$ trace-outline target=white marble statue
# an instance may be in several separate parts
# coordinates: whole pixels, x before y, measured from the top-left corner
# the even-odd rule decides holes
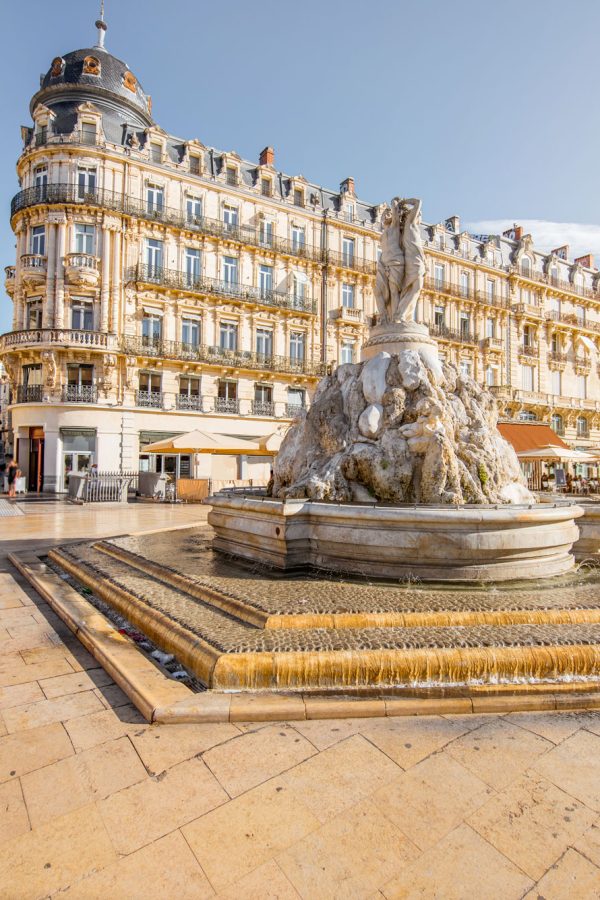
[[[381,241],[381,257],[378,264],[375,292],[380,324],[413,322],[418,297],[423,286],[425,271],[425,260],[420,228],[421,224],[421,201],[415,198],[403,199],[397,197],[392,200],[391,208],[383,214],[383,231]]]

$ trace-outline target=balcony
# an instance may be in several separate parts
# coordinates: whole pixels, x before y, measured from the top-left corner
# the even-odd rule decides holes
[[[30,288],[34,289],[41,286],[46,282],[47,268],[47,257],[37,254],[26,254],[21,256],[20,262],[21,264],[21,277],[25,285]]]
[[[555,351],[549,351],[547,358],[548,364],[551,369],[557,370],[561,370],[565,368],[567,361],[567,355],[561,352]]]
[[[325,250],[323,253],[323,261],[326,265],[369,275],[376,275],[377,262],[362,258],[350,253],[342,253],[332,250]]]
[[[304,405],[286,403],[286,416],[293,419],[300,416],[305,412],[306,408]]]
[[[586,375],[590,374],[591,370],[591,360],[584,358],[576,357],[574,361],[574,368],[576,373],[580,375]]]
[[[196,362],[203,362],[208,365],[264,371],[272,371],[316,377],[326,374],[324,363],[315,363],[302,359],[272,355],[268,356],[250,351],[230,350],[215,346],[200,345],[192,349],[189,344],[172,341],[163,341],[149,342],[140,337],[124,336],[121,343],[121,352],[145,358],[179,359]]]
[[[185,410],[190,411],[203,412],[203,398],[197,395],[179,394],[176,397],[176,408],[179,410]]]
[[[474,299],[474,292],[471,285],[467,286],[460,285],[441,279],[429,276],[426,276],[424,282],[424,288],[437,294],[442,294],[460,299]]]
[[[331,315],[333,319],[356,325],[359,325],[363,323],[363,309],[341,306],[338,308],[333,310]]]
[[[489,391],[494,395],[498,402],[511,402],[513,395],[513,390],[510,386],[504,385],[489,385]]]
[[[429,323],[428,327],[431,336],[439,337],[443,340],[464,344],[476,344],[477,340],[473,334],[467,331],[456,331],[446,327],[445,325],[436,323]]]
[[[521,345],[518,349],[518,355],[529,360],[538,360],[538,345]]]
[[[300,242],[274,236],[266,238],[258,227],[247,225],[228,225],[222,221],[202,216],[190,216],[180,210],[160,205],[149,205],[144,201],[116,192],[96,188],[82,192],[78,185],[59,183],[28,188],[16,194],[11,203],[11,218],[21,210],[38,205],[57,205],[72,204],[98,207],[132,217],[161,223],[190,232],[200,233],[228,241],[252,246],[278,253],[319,262],[323,261],[323,251],[317,247],[308,246]]]
[[[163,409],[163,393],[159,391],[146,391],[138,390],[136,393],[136,404],[138,407]]]
[[[578,316],[577,314],[560,312],[553,310],[545,313],[545,320],[552,321],[570,326],[574,328],[583,329],[597,333],[600,333],[600,321],[589,320],[587,317]]]
[[[525,317],[540,320],[544,317],[544,311],[542,307],[536,305],[524,303],[513,304],[513,312],[517,318]]]
[[[16,394],[16,404],[33,403],[41,403],[43,400],[43,385],[35,385],[25,386],[21,385],[17,387]]]
[[[495,292],[477,290],[475,294],[477,302],[481,304],[498,308],[508,308],[508,300]]]
[[[116,336],[100,332],[69,329],[39,328],[8,332],[0,337],[0,352],[15,348],[39,345],[58,344],[67,347],[84,347],[90,349],[116,349]]]
[[[12,297],[15,290],[16,270],[16,266],[6,266],[5,269],[5,289],[8,294]]]
[[[481,347],[486,351],[503,351],[503,344],[502,339],[495,337],[489,337],[484,338],[481,342]]]
[[[239,414],[240,402],[236,399],[230,399],[219,397],[214,398],[214,412],[228,414]]]
[[[258,401],[256,400],[252,402],[252,414],[257,416],[274,417],[274,403],[271,401]]]
[[[245,302],[312,314],[316,314],[316,303],[311,298],[300,297],[295,294],[274,290],[263,290],[235,282],[228,282],[208,277],[194,276],[179,270],[160,268],[141,264],[128,270],[127,281],[174,289],[184,292],[217,296],[224,296],[241,300]]]
[[[66,403],[97,403],[98,397],[98,392],[96,387],[92,385],[65,385],[62,391],[62,401]]]
[[[72,285],[80,287],[96,287],[100,279],[99,258],[90,254],[80,253],[71,253],[66,255],[65,260],[65,273],[67,282]]]

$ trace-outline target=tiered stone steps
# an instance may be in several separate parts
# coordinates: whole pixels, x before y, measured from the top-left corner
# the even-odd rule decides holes
[[[50,552],[50,558],[117,610],[164,649],[172,653],[208,687],[223,690],[334,690],[411,687],[427,685],[475,685],[490,683],[553,682],[563,680],[600,681],[600,580],[546,582],[541,589],[521,587],[495,589],[490,586],[453,591],[414,585],[389,586],[305,577],[281,578],[244,568],[224,558],[214,560],[208,549],[209,534],[189,531],[72,545]]]

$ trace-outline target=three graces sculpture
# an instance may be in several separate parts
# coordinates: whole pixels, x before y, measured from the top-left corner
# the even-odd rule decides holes
[[[415,198],[403,199],[397,197],[392,200],[391,209],[386,210],[383,215],[383,232],[381,240],[381,256],[378,264],[375,289],[375,297],[378,309],[380,324],[413,322],[418,298],[424,282],[425,268],[425,260],[421,235],[421,201]]]

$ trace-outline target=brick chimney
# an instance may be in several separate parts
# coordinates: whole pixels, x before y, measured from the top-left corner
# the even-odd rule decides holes
[[[518,241],[522,240],[523,232],[523,227],[515,224],[514,223],[513,227],[504,232],[503,231],[503,236],[511,240]]]
[[[594,261],[594,256],[591,252],[574,260],[575,264],[579,263],[583,267],[591,269],[595,268]]]
[[[267,146],[261,152],[259,158],[259,163],[261,166],[268,165],[272,166],[275,162],[275,152],[273,147]]]
[[[340,193],[348,193],[354,196],[355,192],[355,185],[354,178],[348,176],[340,185]]]

